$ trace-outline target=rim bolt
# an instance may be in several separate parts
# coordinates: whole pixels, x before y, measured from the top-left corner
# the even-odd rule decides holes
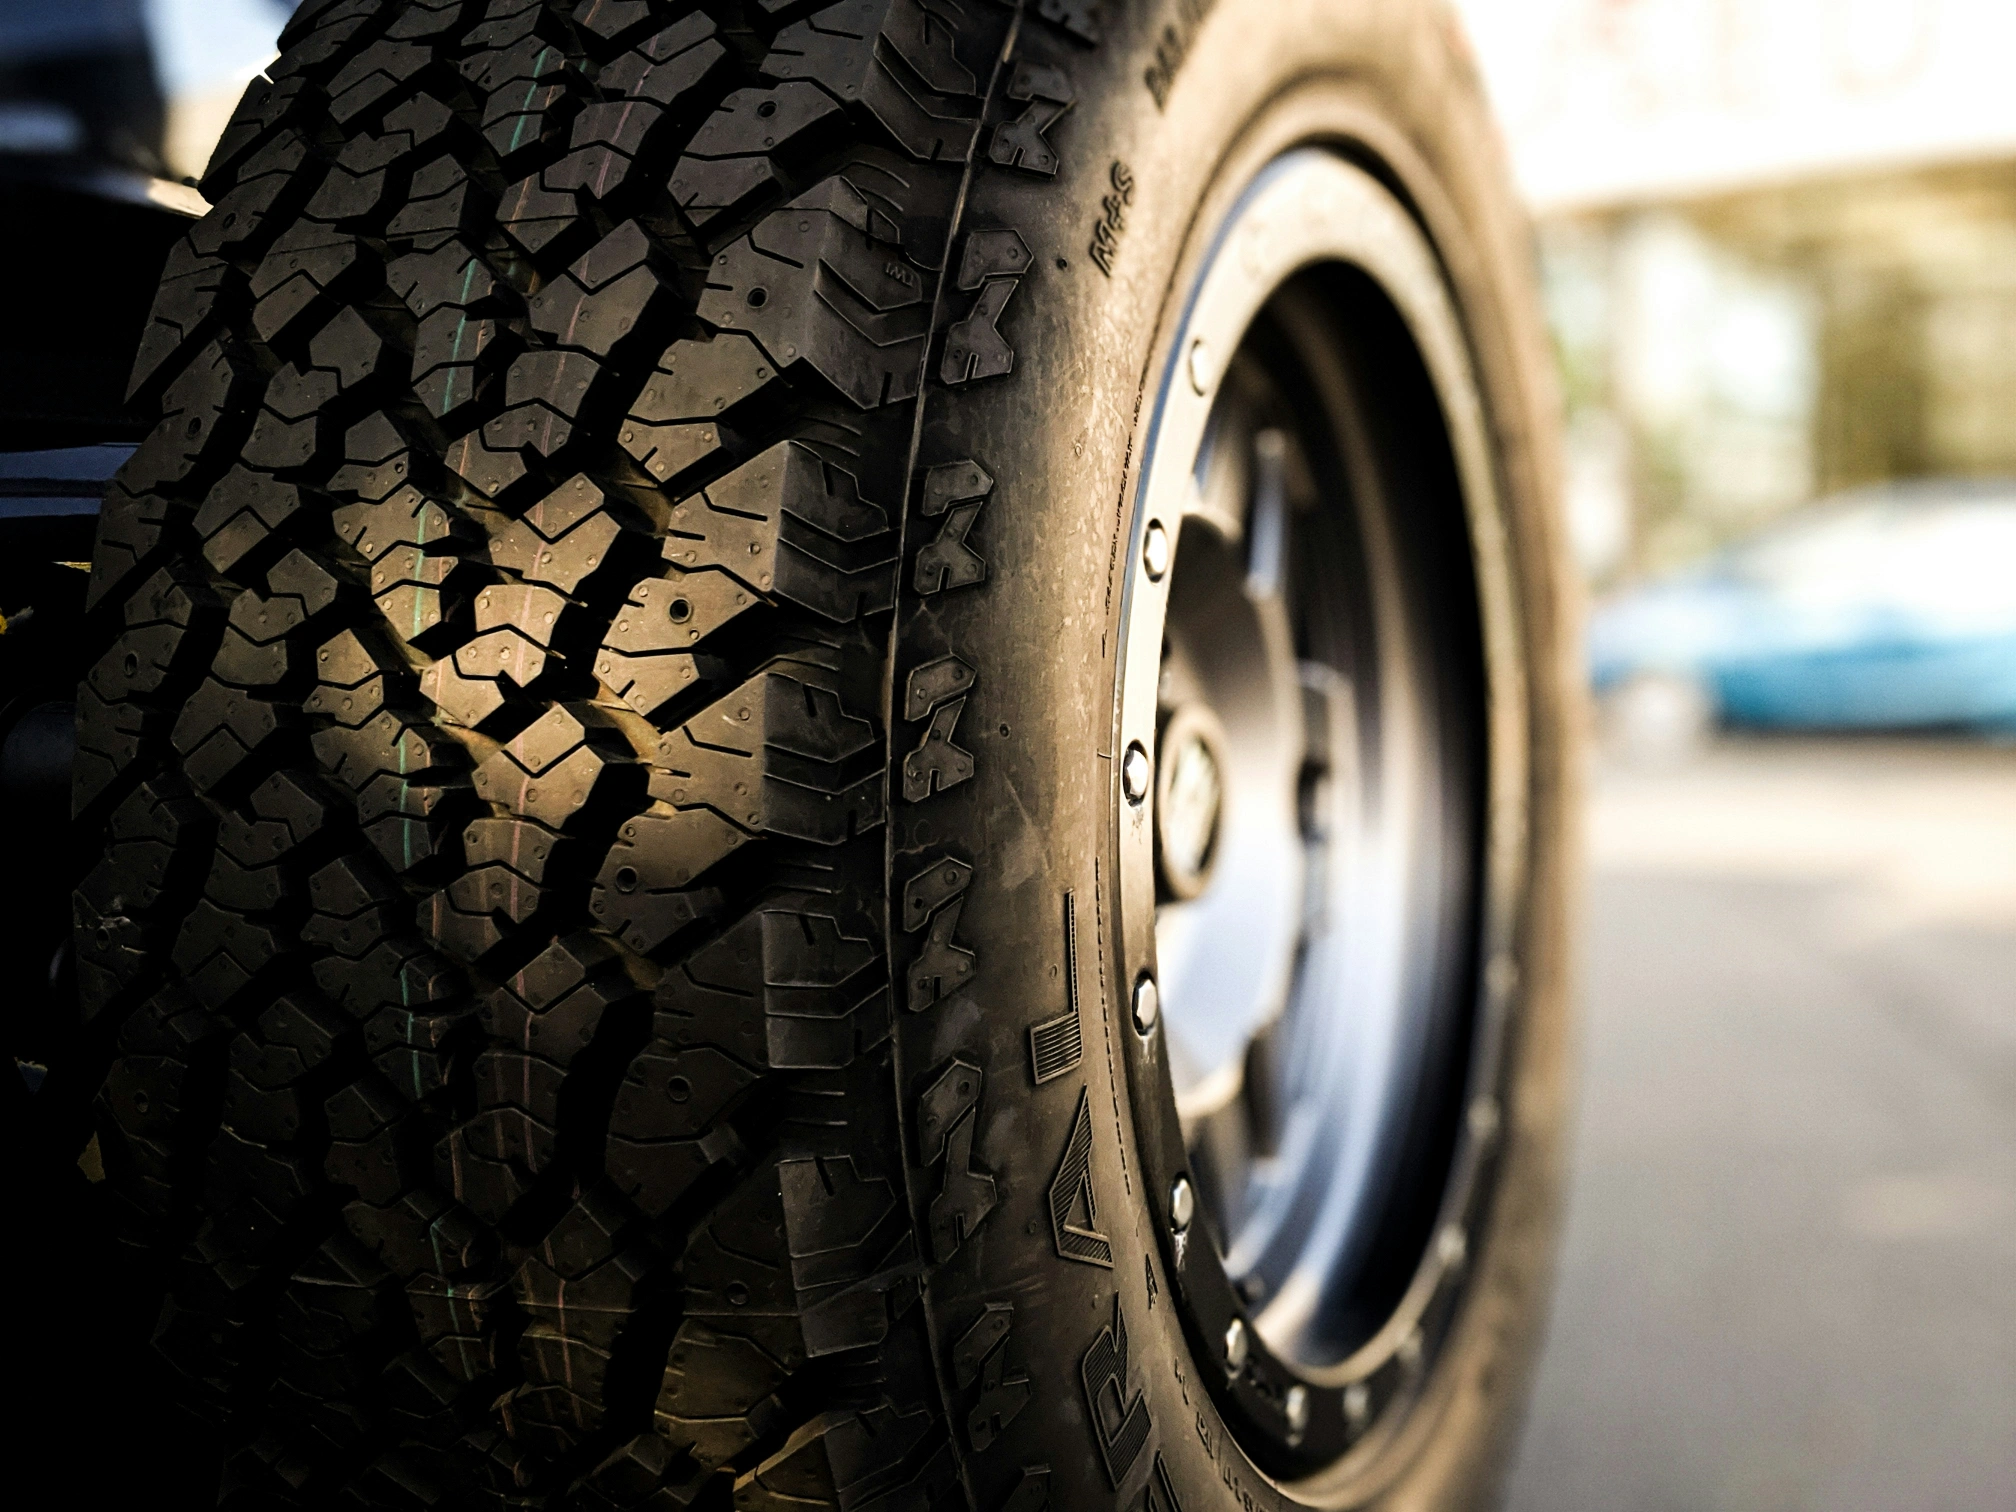
[[[1151,581],[1160,581],[1167,571],[1170,564],[1171,553],[1168,532],[1159,520],[1150,521],[1144,540],[1143,561],[1147,575]]]
[[[1144,974],[1136,983],[1132,997],[1132,1012],[1137,1031],[1144,1035],[1152,1034],[1159,1021],[1159,990],[1153,977]]]
[[[1247,1362],[1249,1351],[1249,1340],[1246,1328],[1242,1320],[1236,1318],[1228,1325],[1225,1335],[1225,1362],[1229,1373],[1236,1377],[1242,1372]]]
[[[1308,1392],[1304,1386],[1298,1384],[1290,1387],[1285,1399],[1285,1413],[1291,1435],[1299,1438],[1306,1430],[1309,1418]]]
[[[1189,379],[1195,393],[1201,396],[1209,391],[1213,375],[1211,353],[1205,340],[1201,337],[1194,339],[1189,349],[1187,361]]]
[[[1123,792],[1130,804],[1139,805],[1144,801],[1149,791],[1151,776],[1151,763],[1145,748],[1138,740],[1130,744],[1123,758],[1122,769]]]
[[[1186,1177],[1178,1176],[1172,1186],[1170,1204],[1170,1212],[1173,1231],[1178,1234],[1184,1233],[1192,1221],[1195,1209],[1194,1191]]]

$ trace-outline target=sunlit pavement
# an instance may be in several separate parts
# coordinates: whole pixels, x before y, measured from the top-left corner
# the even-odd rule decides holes
[[[1601,773],[1592,787],[1580,1126],[1553,1321],[1508,1503],[1513,1512],[1924,1512],[2016,1509],[2016,749],[1953,744],[1726,742],[1683,769]]]

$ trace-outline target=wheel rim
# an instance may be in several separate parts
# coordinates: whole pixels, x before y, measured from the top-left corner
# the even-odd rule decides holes
[[[1502,948],[1517,835],[1503,833],[1523,746],[1491,479],[1474,382],[1432,252],[1399,203],[1370,176],[1326,153],[1301,149],[1270,164],[1228,213],[1196,278],[1158,399],[1142,464],[1119,709],[1123,917],[1153,937],[1158,1016],[1140,1030],[1144,1162],[1157,1176],[1179,1301],[1235,1428],[1265,1469],[1290,1477],[1333,1465],[1415,1388],[1461,1284],[1462,1253],[1488,1190],[1498,1104],[1491,1088],[1511,967]]]

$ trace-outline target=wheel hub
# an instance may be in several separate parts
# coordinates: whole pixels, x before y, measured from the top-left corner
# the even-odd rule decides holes
[[[1178,708],[1165,725],[1158,744],[1156,810],[1158,857],[1161,880],[1174,898],[1195,899],[1208,885],[1217,852],[1224,797],[1223,739],[1217,720],[1207,705],[1194,703]]]
[[[1465,1253],[1462,1213],[1477,1189],[1470,1149],[1495,1138],[1495,1104],[1464,1104],[1475,1034],[1487,706],[1469,499],[1494,508],[1488,475],[1450,469],[1451,448],[1482,456],[1473,383],[1430,251],[1404,209],[1370,178],[1325,153],[1298,151],[1267,169],[1221,231],[1186,309],[1145,448],[1119,707],[1123,930],[1152,929],[1154,967],[1136,978],[1134,1025],[1165,1102],[1135,1099],[1153,1191],[1180,1194],[1183,1221],[1165,1212],[1176,1295],[1199,1351],[1217,1361],[1234,1415],[1257,1432],[1248,1448],[1285,1468],[1331,1462],[1419,1374],[1424,1310]],[[1443,467],[1430,479],[1410,449]]]

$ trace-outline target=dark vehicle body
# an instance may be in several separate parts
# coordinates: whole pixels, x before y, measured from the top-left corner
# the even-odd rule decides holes
[[[125,403],[131,369],[170,247],[205,206],[194,187],[167,179],[157,151],[164,119],[137,0],[68,0],[61,6],[13,6],[0,13],[0,248],[11,298],[0,328],[0,799],[7,807],[13,864],[0,877],[0,990],[20,1020],[53,1023],[71,994],[67,889],[57,882],[68,837],[75,690],[82,673],[78,635],[101,496],[148,426]],[[42,1070],[29,1058],[19,1067],[30,1092]]]

